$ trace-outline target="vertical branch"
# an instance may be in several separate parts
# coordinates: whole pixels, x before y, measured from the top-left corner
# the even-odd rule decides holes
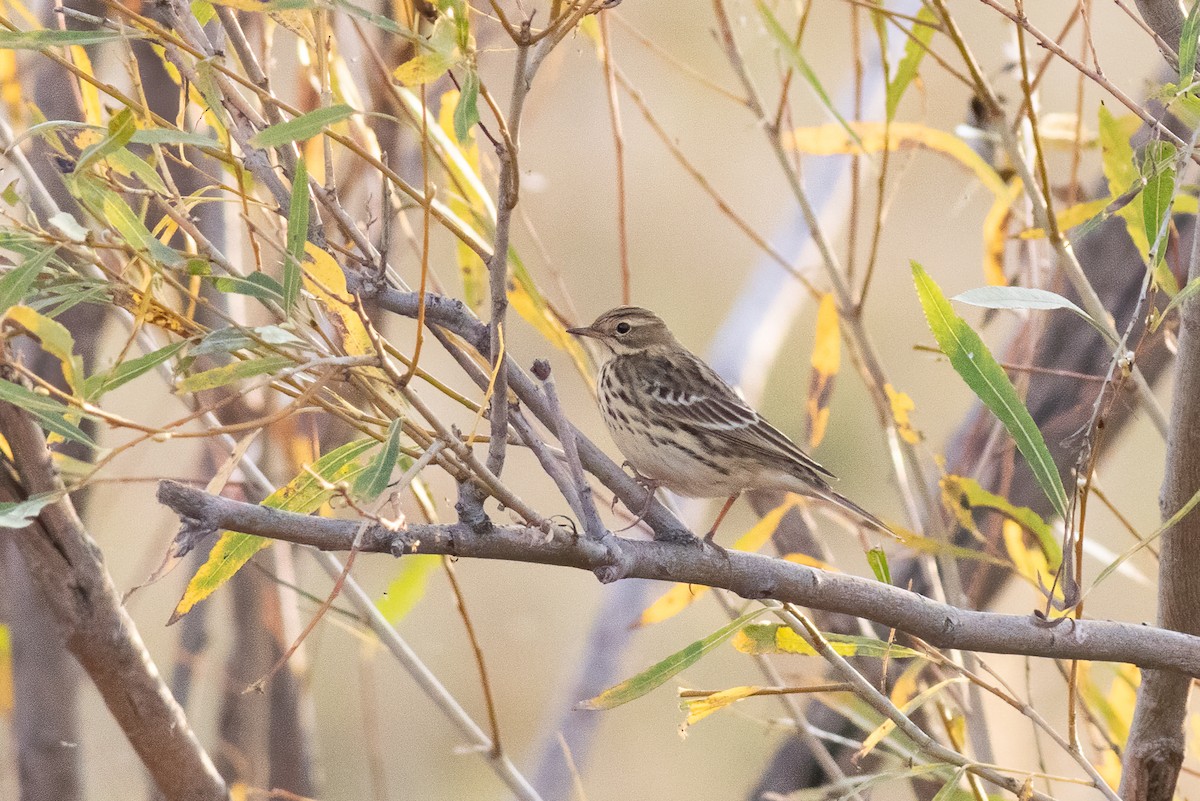
[[[517,161],[520,123],[525,100],[533,80],[529,60],[531,21],[525,20],[516,38],[517,54],[508,120],[500,122],[507,126],[510,135],[496,142],[496,150],[501,166],[499,181],[496,230],[492,253],[487,262],[491,308],[489,332],[494,369],[504,357],[501,345],[504,322],[508,304],[507,297],[509,238],[512,214],[519,198],[519,182]],[[499,476],[503,470],[508,432],[508,384],[506,371],[496,369],[496,383],[490,406],[490,440],[486,465],[492,473]]]
[[[607,14],[599,14],[598,18],[601,35],[601,53],[615,154],[619,259],[622,303],[628,305],[631,301],[631,276],[628,245],[626,177],[624,150],[624,140],[611,46],[610,28]]]

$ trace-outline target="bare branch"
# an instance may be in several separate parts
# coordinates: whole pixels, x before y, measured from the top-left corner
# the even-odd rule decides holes
[[[603,543],[558,531],[548,536],[540,530],[519,526],[494,526],[481,536],[464,523],[437,525],[412,525],[396,533],[374,524],[365,531],[361,551],[400,555],[416,552],[574,567],[595,572],[602,581],[610,576],[615,551],[623,575],[688,583],[726,589],[748,599],[772,599],[817,609],[855,615],[918,637],[938,647],[1063,659],[1122,662],[1200,677],[1200,637],[1129,623],[1094,620],[1045,621],[1032,615],[1012,615],[959,609],[899,588],[855,576],[831,573],[787,561],[735,550],[724,554],[703,548],[609,537]],[[189,527],[226,529],[308,545],[327,551],[350,549],[360,523],[353,521],[304,516],[215,496],[176,482],[164,481],[159,484],[158,500],[173,509]]]

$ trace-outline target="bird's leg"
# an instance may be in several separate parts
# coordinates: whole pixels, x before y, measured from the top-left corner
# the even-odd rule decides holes
[[[633,474],[633,478],[646,490],[647,494],[645,501],[640,511],[636,513],[634,521],[628,526],[617,531],[618,534],[633,528],[641,523],[645,515],[649,510],[655,494],[664,482],[641,474],[629,461],[624,461],[622,467],[628,467]],[[614,506],[616,499],[614,497]]]
[[[704,539],[705,542],[713,545],[724,552],[725,549],[714,542],[714,538],[720,524],[729,511],[732,506],[740,496],[740,492],[733,495],[729,496]]]

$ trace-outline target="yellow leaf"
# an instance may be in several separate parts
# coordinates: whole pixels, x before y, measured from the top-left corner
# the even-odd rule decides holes
[[[790,553],[782,556],[781,558],[787,561],[822,570],[833,572],[840,572],[838,568],[823,561],[802,553]]]
[[[528,276],[514,270],[514,280],[510,280],[508,286],[508,299],[515,311],[553,345],[566,352],[571,357],[581,374],[590,378],[592,374],[582,347],[575,338],[566,333],[566,327],[561,319],[554,313]]]
[[[17,55],[14,49],[0,50],[0,97],[5,107],[9,119],[15,121],[21,121],[25,119],[25,108],[22,102],[24,94],[24,89],[19,79],[17,68]]]
[[[84,115],[84,121],[91,125],[105,127],[105,122],[99,89],[91,83],[85,80],[79,80],[78,84],[81,95]],[[94,73],[90,59],[82,46],[73,45],[68,48],[73,63],[81,72],[94,78]]]
[[[871,752],[883,739],[895,729],[896,725],[893,720],[887,719],[864,739],[861,748],[852,756],[852,761],[856,763]],[[919,708],[948,685],[962,682],[966,679],[957,677],[944,680],[926,689],[901,708],[906,715]]]
[[[474,220],[478,231],[479,224],[486,224],[490,234],[494,217],[494,208],[490,203],[490,197],[473,190],[478,179],[479,161],[478,140],[473,137],[459,144],[454,134],[454,113],[458,100],[458,90],[449,90],[442,95],[437,127],[446,135],[441,143],[442,147],[457,150],[460,160],[448,160],[450,178],[462,185],[463,190],[449,195],[448,205],[453,212],[464,220]],[[486,266],[478,254],[461,239],[456,239],[456,256],[463,282],[465,302],[473,309],[479,310],[487,298],[487,279]],[[473,181],[462,180],[468,171]]]
[[[896,706],[901,707],[908,703],[916,694],[918,690],[918,683],[926,665],[920,661],[915,661],[908,665],[893,685],[889,698]]]
[[[311,242],[305,242],[305,249],[307,257],[303,264],[305,288],[320,300],[333,317],[329,318],[338,326],[343,348],[348,355],[365,355],[375,352],[372,343],[362,319],[354,309],[352,297],[348,291],[343,271],[332,256]]]
[[[1023,182],[1018,178],[1014,178],[1006,195],[996,197],[991,208],[985,218],[983,225],[984,259],[983,268],[986,284],[996,286],[1004,286],[1008,283],[1004,266],[1004,259],[1007,240],[1007,227],[1011,212],[1011,204],[1022,194]]]
[[[908,444],[918,444],[922,438],[921,433],[914,428],[910,420],[910,413],[915,409],[915,405],[910,396],[903,392],[895,390],[891,384],[885,384],[884,388],[890,402],[892,414],[899,434]]]
[[[840,368],[840,337],[838,311],[833,295],[827,293],[822,299],[818,308],[813,350],[811,358],[812,371],[807,402],[810,447],[816,448],[824,437],[831,411],[830,402],[834,380]]]
[[[14,704],[13,667],[11,640],[9,626],[0,623],[0,717],[10,717]]]
[[[688,727],[698,722],[708,716],[740,700],[754,695],[762,689],[756,686],[739,686],[717,692],[704,697],[686,700],[683,705],[688,713],[687,717],[680,727],[679,734],[686,737]]]
[[[1008,186],[996,171],[961,139],[953,134],[916,123],[904,123],[892,122],[886,145],[889,150],[921,147],[951,157],[976,175],[986,188],[999,198],[1008,192]],[[885,124],[881,122],[848,122],[849,127],[859,136],[862,143],[861,148],[850,138],[845,128],[839,123],[793,130],[787,142],[793,148],[812,155],[834,155],[881,152],[885,147]]]
[[[1056,215],[1056,220],[1059,230],[1064,232],[1093,218],[1103,212],[1107,206],[1115,200],[1112,196],[1076,204],[1060,211]],[[1039,228],[1031,228],[1023,231],[1019,234],[1019,238],[1025,240],[1046,238],[1046,230]],[[1176,208],[1181,213],[1189,213],[1180,209],[1177,201]],[[1180,195],[1179,201],[1189,196]],[[1193,209],[1191,213],[1194,213],[1195,199],[1193,198]]]
[[[14,323],[39,340],[43,349],[58,359],[61,365],[64,378],[73,394],[77,396],[84,377],[82,358],[74,354],[74,340],[70,332],[60,323],[37,312],[27,306],[12,306],[4,316],[4,323]]]
[[[1004,519],[1002,531],[1006,550],[1018,574],[1035,586],[1049,587],[1054,586],[1055,597],[1062,598],[1062,583],[1055,584],[1053,572],[1049,568],[1045,555],[1040,549],[1031,548],[1026,544],[1024,530],[1020,524],[1010,519]]]
[[[677,583],[644,610],[635,626],[642,627],[661,622],[678,614],[710,589],[706,586]],[[790,494],[783,503],[763,516],[753,527],[739,538],[732,546],[734,550],[756,552],[771,538],[785,515],[792,509],[801,503],[799,496]]]

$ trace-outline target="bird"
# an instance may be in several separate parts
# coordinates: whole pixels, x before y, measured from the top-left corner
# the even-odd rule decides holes
[[[871,527],[895,536],[886,523],[830,487],[833,475],[751,407],[730,384],[677,340],[663,320],[651,310],[635,306],[619,306],[601,314],[590,326],[566,329],[570,335],[594,340],[599,346],[597,397],[601,413],[616,445],[637,477],[650,491],[662,485],[680,495],[697,498],[727,498],[704,541],[711,544],[720,524],[738,497],[746,490],[782,490],[825,501],[847,510]]]

